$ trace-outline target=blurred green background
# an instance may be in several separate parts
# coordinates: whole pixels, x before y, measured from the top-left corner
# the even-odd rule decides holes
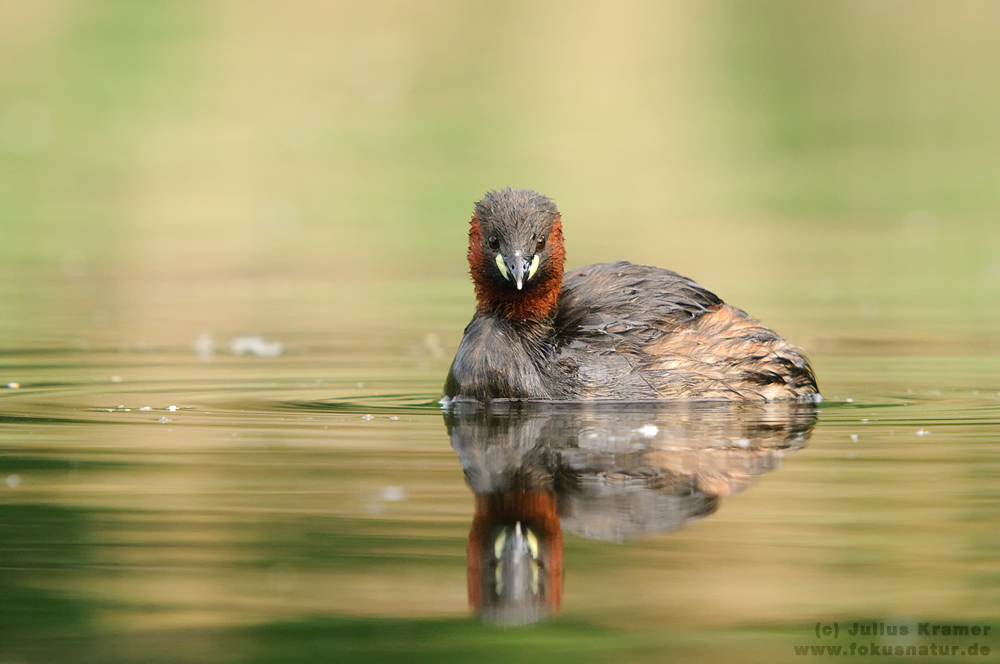
[[[1000,295],[1000,6],[988,0],[947,2],[390,2],[115,0],[1,0],[0,5],[0,260],[5,274],[63,275],[108,274],[131,279],[215,278],[234,274],[338,281],[464,279],[465,226],[473,203],[489,188],[532,187],[554,198],[563,210],[571,265],[623,258],[672,267],[724,292],[752,298],[750,283],[786,282],[821,300],[843,296],[846,280],[905,279],[948,284],[933,294],[978,299]]]

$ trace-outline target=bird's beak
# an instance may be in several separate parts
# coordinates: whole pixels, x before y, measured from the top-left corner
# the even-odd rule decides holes
[[[525,281],[533,277],[538,269],[541,260],[537,254],[533,256],[530,264],[526,262],[521,252],[515,252],[513,256],[509,261],[505,259],[503,255],[497,253],[496,260],[497,267],[504,278],[514,282],[518,290],[522,290]]]
[[[522,290],[528,268],[528,264],[520,252],[516,252],[513,257],[509,265],[511,276],[515,283],[518,290]]]

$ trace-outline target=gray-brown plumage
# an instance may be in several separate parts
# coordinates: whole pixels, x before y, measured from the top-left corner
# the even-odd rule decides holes
[[[819,400],[818,389],[810,365],[800,351],[748,314],[727,304],[699,284],[668,270],[623,262],[591,265],[563,274],[564,254],[560,216],[552,201],[534,192],[510,189],[489,193],[476,207],[470,230],[469,261],[477,296],[477,310],[456,355],[444,389],[448,397],[477,399],[602,400],[696,399],[701,400]]]

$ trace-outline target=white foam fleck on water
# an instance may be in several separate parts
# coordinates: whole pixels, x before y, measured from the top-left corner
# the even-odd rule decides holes
[[[920,428],[916,433],[916,435],[920,436],[929,435],[931,432],[923,428]]]
[[[394,502],[402,500],[405,498],[405,491],[402,487],[390,486],[384,488],[382,492],[382,499],[386,501]]]
[[[139,408],[139,411],[143,412],[147,412],[152,410],[153,409],[149,406],[144,406]]]
[[[397,416],[391,416],[389,419],[392,421],[398,421],[400,418]]]
[[[161,417],[158,421],[161,423],[166,423],[171,422],[171,420],[165,417]]]
[[[6,481],[6,485],[10,488],[16,488],[20,483],[20,477],[16,474],[12,474],[7,476]]]
[[[233,338],[229,342],[229,350],[234,355],[250,354],[260,357],[276,357],[282,354],[284,347],[282,343],[277,341],[268,341],[259,336],[241,336]]]
[[[374,418],[374,416],[369,414],[368,414],[361,416],[361,419],[368,421]]]
[[[647,424],[640,428],[634,430],[635,433],[639,433],[646,438],[652,438],[656,436],[659,430],[658,427],[652,424]]]
[[[750,443],[749,439],[739,439],[733,441],[733,444],[739,447],[744,448],[749,447]]]
[[[215,342],[211,333],[206,331],[201,333],[195,340],[192,345],[195,352],[198,357],[203,360],[207,360],[211,358],[215,351]]]
[[[168,410],[171,412],[176,412],[178,409],[178,407],[173,405],[169,405],[167,409]]]
[[[851,434],[850,437],[853,443],[858,441],[858,434]]]

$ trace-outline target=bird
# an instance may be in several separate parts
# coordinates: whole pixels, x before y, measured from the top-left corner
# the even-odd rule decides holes
[[[742,310],[728,304],[703,286],[670,270],[623,261],[594,264],[564,272],[566,255],[561,216],[553,200],[532,190],[507,188],[488,192],[475,205],[469,228],[468,262],[476,298],[476,310],[464,333],[446,379],[443,402],[511,400],[564,402],[674,400],[725,401],[821,401],[815,375],[803,352]]]

